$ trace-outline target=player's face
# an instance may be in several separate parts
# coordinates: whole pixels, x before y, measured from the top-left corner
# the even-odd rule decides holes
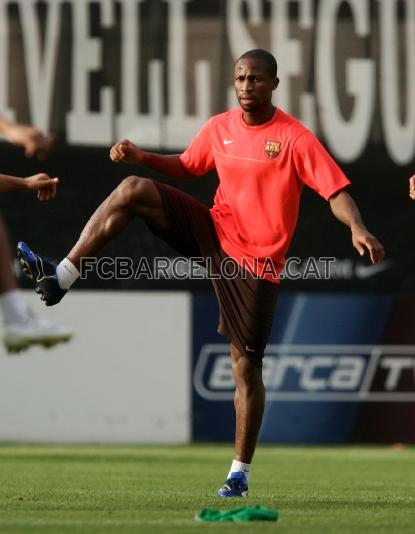
[[[247,112],[253,112],[271,103],[272,93],[278,85],[279,79],[270,75],[269,68],[265,62],[261,60],[253,58],[245,58],[238,61],[235,66],[234,77],[234,85],[237,98],[242,109]]]

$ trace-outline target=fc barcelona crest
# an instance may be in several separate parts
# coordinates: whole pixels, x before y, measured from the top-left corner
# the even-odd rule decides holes
[[[264,148],[265,153],[267,157],[272,159],[277,157],[280,152],[281,148],[281,144],[280,142],[270,141],[266,141]]]

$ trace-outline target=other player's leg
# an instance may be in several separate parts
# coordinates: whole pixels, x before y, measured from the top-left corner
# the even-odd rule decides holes
[[[3,342],[8,352],[17,352],[27,348],[32,345],[37,344],[49,347],[61,342],[68,341],[73,335],[72,329],[62,325],[39,319],[32,314],[24,302],[18,289],[16,279],[12,270],[12,259],[7,231],[3,221],[0,215],[0,307],[3,317],[4,329]]]

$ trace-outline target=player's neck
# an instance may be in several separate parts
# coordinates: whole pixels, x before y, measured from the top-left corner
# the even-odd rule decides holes
[[[270,103],[264,108],[257,109],[251,112],[243,111],[242,116],[245,123],[250,126],[260,125],[265,123],[269,121],[273,118],[275,111],[275,107]]]

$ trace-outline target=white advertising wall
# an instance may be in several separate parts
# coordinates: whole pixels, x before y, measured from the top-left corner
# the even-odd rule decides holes
[[[71,291],[58,306],[47,309],[33,292],[24,292],[24,298],[39,316],[74,327],[75,336],[72,342],[49,349],[32,348],[13,356],[7,355],[3,346],[0,347],[0,440],[67,442],[187,442],[190,438],[190,295],[183,292],[105,292]]]

